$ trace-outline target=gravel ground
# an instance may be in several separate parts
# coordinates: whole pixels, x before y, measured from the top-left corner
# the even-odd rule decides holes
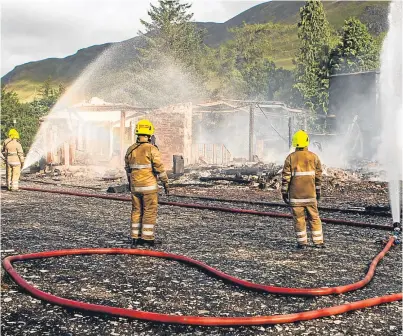
[[[245,290],[223,282],[199,270],[177,262],[153,258],[130,256],[76,256],[39,260],[15,264],[16,269],[28,280],[40,289],[62,297],[94,303],[179,315],[224,316],[254,316],[290,313],[321,308],[402,291],[402,251],[395,246],[379,265],[373,281],[364,289],[342,295],[311,298],[278,296]],[[374,240],[387,236],[387,232],[371,229],[324,224],[326,250],[296,250],[293,228],[291,220],[166,206],[160,206],[156,238],[162,242],[156,249],[188,256],[202,261],[232,275],[255,282],[283,286],[306,287],[335,286],[357,281],[363,277],[371,260],[381,248]],[[67,309],[42,302],[22,291],[2,272],[2,332],[6,335],[266,335],[401,335],[402,307],[400,301],[341,315],[298,323],[268,326],[221,328],[166,325],[86,313]],[[85,247],[128,247],[127,240],[129,225],[130,203],[24,191],[13,193],[2,191],[2,250],[14,249],[18,253]],[[238,198],[255,194],[256,199],[272,201],[279,195],[265,198],[262,192],[247,191],[236,187],[226,187],[220,196]],[[390,219],[382,217],[366,217],[355,215],[321,213],[323,216],[390,224]],[[340,204],[365,199],[358,189],[354,194],[345,194]],[[215,195],[218,189],[200,189],[190,191],[208,196]],[[217,205],[216,201],[188,200],[194,203]],[[224,206],[251,208],[250,205],[218,203]],[[376,199],[377,193],[372,192],[368,199]],[[189,201],[171,196],[172,200]],[[184,188],[173,191],[184,194]],[[36,187],[55,188],[37,184]],[[339,204],[334,200],[332,207]],[[260,210],[265,207],[253,206]],[[270,207],[265,210],[278,210]]]

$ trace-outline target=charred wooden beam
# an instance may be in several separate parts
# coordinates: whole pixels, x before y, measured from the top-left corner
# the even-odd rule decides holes
[[[244,184],[249,184],[250,182],[249,180],[241,179],[243,178],[229,177],[224,177],[216,176],[214,177],[200,177],[199,180],[203,182],[214,181],[227,181],[239,183]]]

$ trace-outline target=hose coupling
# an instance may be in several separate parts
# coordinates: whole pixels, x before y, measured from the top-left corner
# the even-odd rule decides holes
[[[397,245],[401,244],[401,234],[402,230],[401,223],[397,222],[393,223],[393,225],[394,230],[393,231],[393,236],[395,239],[394,244]]]

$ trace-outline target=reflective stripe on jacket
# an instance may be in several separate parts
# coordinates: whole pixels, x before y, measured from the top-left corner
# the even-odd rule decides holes
[[[132,192],[146,194],[158,192],[157,177],[164,183],[168,182],[168,178],[165,169],[161,160],[161,156],[159,150],[155,146],[148,142],[147,138],[143,139],[140,136],[140,142],[134,144],[128,148],[125,158],[126,169],[129,173],[130,177],[131,189]]]
[[[19,165],[24,163],[24,155],[22,147],[19,141],[16,139],[7,138],[3,143],[2,148],[2,154],[3,154],[5,158],[7,163],[14,166]]]
[[[298,206],[311,205],[316,203],[316,190],[320,190],[321,186],[322,172],[322,166],[319,157],[315,154],[309,151],[306,147],[302,149],[296,149],[296,151],[288,155],[283,166],[282,179],[282,187],[281,189],[282,193],[288,193],[291,206]]]

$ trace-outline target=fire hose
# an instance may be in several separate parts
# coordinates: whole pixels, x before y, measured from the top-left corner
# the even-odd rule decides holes
[[[239,203],[272,207],[289,208],[289,205],[283,203],[251,200],[239,199],[229,199],[213,197],[194,195],[172,194],[173,197],[182,198],[200,199],[201,200],[220,202],[235,203]],[[375,207],[371,206],[365,207],[341,208],[336,208],[324,206],[318,206],[318,209],[329,212],[335,212],[355,214],[366,215],[372,215],[376,216],[389,217],[391,216],[390,212],[387,208],[383,207]]]
[[[291,219],[293,215],[277,212],[269,212],[252,210],[248,209],[232,208],[198,204],[164,201],[159,201],[159,204],[189,208],[201,209],[217,211],[254,215],[281,218],[287,218]],[[33,191],[60,194],[83,197],[107,199],[120,201],[131,202],[131,198],[129,197],[112,196],[103,194],[94,194],[52,189],[46,189],[31,187],[20,187],[21,190]],[[326,223],[360,227],[367,227],[377,229],[393,231],[393,226],[389,225],[376,224],[338,219],[328,218],[321,218],[321,221]]]
[[[385,247],[372,262],[366,276],[362,280],[352,284],[329,288],[291,288],[271,286],[256,284],[230,276],[199,261],[183,256],[157,251],[113,248],[105,249],[83,249],[43,252],[24,255],[11,256],[3,259],[3,266],[11,277],[22,287],[35,296],[46,301],[67,307],[84,310],[158,322],[194,325],[225,326],[270,324],[285,323],[306,320],[333,315],[390,302],[402,300],[402,292],[390,295],[363,300],[337,306],[316,310],[283,315],[248,317],[222,317],[177,316],[91,304],[62,298],[40,291],[26,282],[15,270],[12,266],[12,262],[32,259],[72,255],[95,254],[127,254],[157,257],[184,262],[197,266],[211,273],[220,278],[246,288],[277,294],[309,296],[339,294],[358,289],[366,285],[373,277],[377,263],[381,260],[396,240],[392,236]],[[159,204],[239,213],[285,218],[292,218],[292,216],[283,213],[265,212],[243,209],[237,209],[184,203],[160,201]],[[90,197],[123,201],[132,201],[127,197],[121,197],[98,194],[88,194],[69,191],[51,190],[27,187],[23,187],[24,190],[45,192],[85,197]],[[390,230],[394,228],[389,225],[377,225],[366,223],[324,218],[323,222]]]
[[[248,317],[212,317],[190,316],[180,316],[150,312],[93,304],[63,298],[42,291],[29,284],[12,266],[12,262],[52,257],[75,255],[110,254],[125,254],[155,257],[184,262],[198,267],[220,278],[245,288],[258,290],[270,293],[292,295],[312,296],[344,293],[361,288],[367,284],[373,277],[377,264],[385,255],[394,243],[394,237],[391,237],[382,251],[374,258],[364,279],[352,284],[329,288],[293,288],[270,286],[252,283],[229,275],[194,259],[181,255],[151,250],[107,248],[58,250],[6,257],[2,263],[5,270],[17,284],[36,297],[54,304],[70,308],[108,314],[121,317],[126,317],[156,322],[191,325],[216,326],[231,326],[277,324],[308,320],[334,315],[395,301],[401,301],[403,293],[399,293],[352,302],[345,304],[316,310],[280,315]]]

